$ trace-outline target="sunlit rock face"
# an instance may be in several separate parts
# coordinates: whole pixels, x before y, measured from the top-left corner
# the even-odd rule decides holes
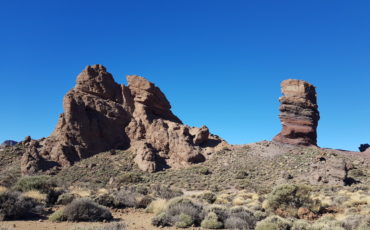
[[[312,145],[317,145],[317,131],[316,131],[320,117],[318,109],[316,91],[314,86],[302,80],[289,79],[282,82],[281,85],[283,96],[279,100],[281,104],[280,107],[280,115],[279,115],[282,125],[282,131],[272,140],[279,142],[290,144],[307,146]]]
[[[77,77],[76,86],[66,94],[63,101],[64,113],[60,115],[58,123],[54,131],[49,137],[39,140],[28,141],[26,151],[22,158],[22,173],[31,174],[41,171],[53,171],[70,166],[77,161],[111,149],[129,149],[136,154],[135,160],[141,170],[152,172],[170,167],[177,168],[204,161],[208,156],[226,143],[217,136],[210,134],[207,127],[195,128],[182,124],[181,120],[172,113],[170,103],[160,89],[144,78],[139,76],[127,76],[128,86],[115,83],[112,75],[106,71],[105,67],[101,65],[93,65],[85,68]]]

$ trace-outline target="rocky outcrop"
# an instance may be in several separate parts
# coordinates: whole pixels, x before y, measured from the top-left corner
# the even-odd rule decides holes
[[[65,95],[63,102],[64,112],[60,117],[54,132],[47,138],[36,141],[32,140],[26,143],[27,149],[22,158],[22,173],[27,174],[69,166],[81,159],[90,157],[98,153],[112,149],[130,149],[136,154],[135,161],[142,170],[151,172],[170,167],[182,167],[190,164],[204,161],[210,153],[226,143],[217,136],[210,134],[207,127],[195,128],[182,124],[181,120],[171,112],[171,106],[164,94],[154,84],[139,76],[127,76],[128,86],[120,85],[115,82],[111,74],[106,72],[106,68],[101,65],[87,66],[77,77],[76,86]]]
[[[272,140],[279,142],[290,144],[307,146],[312,145],[317,145],[317,134],[316,129],[320,118],[317,103],[315,86],[301,80],[296,80],[290,79],[282,82],[281,84],[283,96],[279,100],[281,104],[280,107],[280,115],[279,115],[282,125],[282,131]]]
[[[341,185],[346,185],[347,179],[348,181],[347,174],[347,167],[346,163],[343,159],[332,157],[318,157],[317,162],[311,165],[311,170],[309,178],[310,184],[321,184],[338,185],[343,186]]]

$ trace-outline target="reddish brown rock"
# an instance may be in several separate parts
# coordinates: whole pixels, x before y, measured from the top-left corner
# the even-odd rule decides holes
[[[60,116],[57,126],[52,134],[47,138],[37,141],[33,141],[27,144],[27,150],[22,158],[22,171],[25,175],[56,168],[70,166],[75,162],[92,156],[98,153],[112,149],[130,149],[136,154],[135,161],[142,170],[151,172],[170,167],[182,167],[190,164],[204,161],[209,153],[226,144],[223,140],[214,135],[210,134],[207,127],[197,128],[186,126],[171,111],[171,106],[164,94],[154,84],[139,76],[127,76],[128,86],[117,84],[110,73],[101,65],[87,66],[77,78],[76,86],[66,94],[63,101],[64,113]]]
[[[282,131],[272,140],[279,142],[290,144],[307,146],[312,145],[317,145],[317,134],[316,129],[320,118],[317,103],[315,86],[301,80],[296,80],[290,79],[282,82],[281,84],[283,96],[278,100],[281,102],[280,109],[280,115],[279,115],[282,125]]]

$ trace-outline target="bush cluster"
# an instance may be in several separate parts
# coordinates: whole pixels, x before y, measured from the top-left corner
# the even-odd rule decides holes
[[[154,191],[156,196],[160,197],[161,198],[169,200],[170,199],[184,195],[183,194],[183,192],[181,190],[177,189],[173,189],[167,186],[164,186],[156,184],[151,187],[152,191]]]
[[[175,226],[179,228],[184,228],[192,226],[199,226],[203,218],[202,214],[203,208],[201,205],[197,204],[191,200],[183,198],[176,198],[171,200],[168,205],[166,210],[158,215],[152,219],[152,224],[156,226],[163,226],[161,227],[170,226]]]
[[[63,210],[54,212],[49,218],[49,220],[54,221],[95,221],[112,220],[113,217],[110,211],[106,208],[93,202],[92,200],[84,198],[76,199],[66,206]]]
[[[272,192],[267,196],[267,204],[269,209],[275,212],[280,215],[285,216],[292,216],[297,217],[299,208],[304,208],[310,211],[315,213],[320,211],[321,205],[319,201],[311,199],[311,188],[305,185],[285,184],[286,185],[281,185],[274,188]]]
[[[204,209],[200,204],[197,204],[193,201],[186,198],[176,198],[170,201],[165,210],[152,219],[152,224],[156,226],[174,226],[182,228],[193,226],[201,226],[208,229],[221,229],[223,228],[239,230],[250,230],[254,229],[257,221],[257,219],[252,212],[242,207],[233,208],[229,210],[223,206],[215,205],[210,206]]]
[[[136,192],[132,192],[128,190],[122,190],[118,192],[111,195],[107,194],[101,195],[95,198],[95,202],[96,202],[101,205],[114,208],[145,208],[153,201],[152,197],[148,195],[144,195]]]
[[[32,190],[37,190],[43,193],[48,194],[50,190],[53,190],[56,186],[56,185],[51,179],[49,176],[27,176],[19,179],[14,186],[13,189],[18,191],[25,192]]]
[[[42,206],[32,198],[24,197],[18,192],[6,191],[8,192],[0,193],[0,220],[17,220],[28,219],[37,217],[42,214]]]

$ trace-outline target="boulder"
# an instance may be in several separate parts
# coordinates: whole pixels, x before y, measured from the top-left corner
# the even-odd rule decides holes
[[[136,154],[135,161],[142,170],[152,172],[171,167],[183,167],[187,165],[204,161],[210,152],[214,151],[227,143],[217,136],[210,134],[208,128],[204,126],[200,128],[190,127],[183,124],[179,118],[172,113],[170,103],[160,89],[144,78],[136,75],[127,76],[128,86],[117,84],[114,80],[112,75],[106,71],[105,67],[101,65],[93,65],[85,68],[77,77],[76,86],[65,95],[63,101],[64,113],[60,115],[58,123],[54,131],[49,137],[36,141],[32,141],[27,144],[27,149],[22,159],[22,171],[25,175],[56,168],[67,167],[82,159],[90,157],[98,153],[114,149],[130,149]]]
[[[317,103],[315,86],[312,85],[304,81],[300,80],[289,79],[282,82],[281,84],[283,96],[279,100],[281,104],[280,107],[280,115],[279,115],[282,125],[282,131],[272,140],[279,142],[288,144],[309,146],[312,145],[317,146],[317,133],[316,131],[320,117]]]

